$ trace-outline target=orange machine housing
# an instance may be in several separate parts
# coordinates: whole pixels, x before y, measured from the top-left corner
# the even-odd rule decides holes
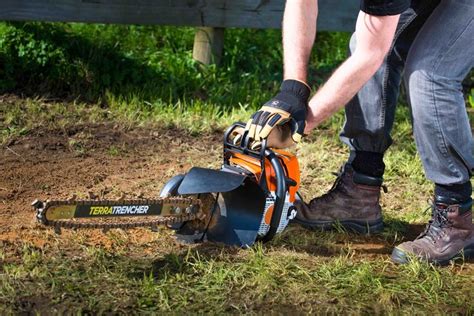
[[[284,167],[286,177],[294,181],[295,185],[288,187],[288,194],[289,202],[293,203],[296,199],[296,195],[300,185],[300,173],[298,161],[295,155],[287,151],[274,149],[274,151]],[[262,176],[262,170],[260,161],[252,157],[238,153],[232,153],[232,157],[229,159],[231,164],[242,167],[252,173],[255,177],[257,181],[260,181]],[[269,191],[275,191],[277,186],[276,181],[275,173],[269,161],[265,158],[265,175]]]

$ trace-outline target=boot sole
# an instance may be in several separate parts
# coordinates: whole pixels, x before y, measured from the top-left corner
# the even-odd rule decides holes
[[[451,257],[446,259],[429,261],[436,265],[444,266],[450,264],[450,262],[460,260],[466,260],[474,258],[474,243],[463,248],[462,250]],[[413,259],[417,260],[417,257],[411,255],[396,247],[395,247],[392,253],[391,258],[392,261],[398,264],[405,264],[409,263]],[[418,258],[418,260],[427,261],[427,260],[422,258]]]
[[[382,219],[372,221],[354,220],[328,221],[318,221],[308,222],[300,220],[295,218],[291,221],[302,226],[307,229],[312,230],[320,230],[324,231],[335,230],[336,226],[340,226],[347,230],[360,234],[377,234],[382,232],[384,227]]]

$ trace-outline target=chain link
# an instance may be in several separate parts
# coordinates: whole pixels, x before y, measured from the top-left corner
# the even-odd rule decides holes
[[[115,201],[111,200],[102,200],[98,201],[94,200],[87,201],[63,200],[48,201],[44,203],[37,200],[32,203],[36,210],[36,217],[39,222],[46,226],[54,227],[58,233],[61,228],[74,229],[101,229],[105,230],[114,229],[128,229],[140,227],[149,227],[153,228],[158,226],[175,224],[198,219],[202,219],[201,204],[200,199],[179,197],[171,197],[169,198],[148,199],[140,200],[119,200]],[[49,208],[53,206],[64,205],[87,205],[92,206],[96,205],[119,206],[124,204],[131,205],[149,204],[152,205],[161,205],[166,204],[175,207],[181,207],[183,204],[195,206],[199,206],[198,211],[193,213],[178,215],[171,215],[164,217],[160,217],[150,220],[146,220],[130,222],[99,223],[97,222],[76,222],[72,220],[47,220],[46,215]]]

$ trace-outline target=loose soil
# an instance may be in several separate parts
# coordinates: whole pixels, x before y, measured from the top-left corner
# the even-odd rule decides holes
[[[0,241],[9,244],[21,241],[29,241],[38,246],[44,246],[45,241],[38,232],[44,230],[35,223],[33,210],[30,204],[35,199],[67,199],[75,195],[79,198],[87,198],[91,196],[108,199],[146,197],[152,198],[157,196],[166,180],[179,173],[184,173],[194,165],[209,166],[219,166],[220,134],[196,137],[178,130],[125,129],[118,126],[101,124],[76,126],[62,130],[54,130],[38,129],[25,136],[13,139],[1,147],[0,160]],[[87,235],[92,243],[101,243],[107,240],[102,232],[93,230]]]

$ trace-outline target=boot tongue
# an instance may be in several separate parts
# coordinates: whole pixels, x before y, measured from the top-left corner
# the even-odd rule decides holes
[[[432,207],[432,218],[429,222],[427,228],[426,226],[425,232],[421,234],[418,238],[428,237],[432,240],[435,241],[441,232],[443,228],[448,227],[449,223],[447,216],[448,209],[449,205],[442,203],[435,203]]]
[[[442,228],[446,227],[449,222],[447,214],[449,211],[449,205],[442,203],[436,203],[433,208],[433,226],[437,227]]]

